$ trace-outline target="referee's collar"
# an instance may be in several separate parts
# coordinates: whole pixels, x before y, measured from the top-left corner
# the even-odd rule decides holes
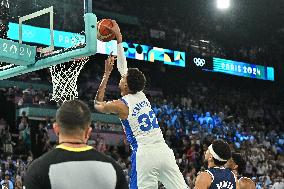
[[[93,149],[93,147],[91,146],[79,147],[77,148],[66,146],[62,144],[59,145],[55,147],[57,148],[69,151],[76,152],[80,152],[87,151]]]

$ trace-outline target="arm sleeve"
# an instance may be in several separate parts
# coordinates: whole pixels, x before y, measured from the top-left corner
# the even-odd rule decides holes
[[[126,58],[124,54],[124,49],[122,43],[118,43],[120,44],[117,44],[117,66],[119,73],[120,71],[121,76],[126,75],[127,73],[128,68],[127,67],[127,63]]]

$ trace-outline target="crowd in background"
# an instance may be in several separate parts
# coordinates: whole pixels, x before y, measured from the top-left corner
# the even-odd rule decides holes
[[[182,171],[187,183],[192,187],[196,177],[197,172],[203,169],[203,159],[204,153],[212,140],[216,138],[227,140],[234,150],[242,153],[247,163],[246,170],[246,175],[254,179],[257,184],[257,188],[271,188],[276,181],[283,179],[284,159],[283,104],[276,101],[276,97],[266,92],[262,94],[256,94],[251,90],[237,89],[230,87],[217,88],[213,83],[208,84],[197,82],[190,82],[183,94],[174,95],[172,94],[161,96],[148,96],[152,104],[152,108],[157,115],[159,123],[164,135],[165,140],[170,147],[174,149],[177,163]],[[25,114],[18,118],[16,127],[17,131],[13,134],[3,118],[1,118],[0,131],[1,129],[1,152],[6,152],[2,156],[2,177],[9,171],[9,175],[13,183],[22,176],[18,170],[17,164],[19,155],[25,160],[32,155],[33,147],[37,149],[37,155],[44,153],[51,149],[53,145],[49,141],[47,130],[51,128],[49,120],[36,124],[33,136],[31,136],[31,122]],[[112,146],[108,145],[102,137],[98,137],[91,143],[96,149],[113,157],[122,167],[128,180],[131,167],[129,158],[130,150],[128,145]],[[93,126],[95,130],[112,131],[122,132],[120,125],[94,122]],[[14,95],[18,93],[28,93],[34,99],[39,94],[30,87],[24,90],[4,89],[6,97],[10,99]],[[8,167],[6,159],[12,157],[14,164],[13,168]],[[21,161],[23,164],[21,169],[27,165],[26,161]],[[30,100],[27,104],[33,104],[34,100]],[[37,141],[32,145],[32,140]],[[20,101],[14,101],[19,104]]]
[[[105,18],[108,14],[113,15],[117,14],[121,16],[121,21],[117,18],[122,30],[125,41],[178,50],[186,51],[191,53],[209,57],[213,56],[245,61],[262,65],[267,65],[268,61],[276,66],[280,62],[281,58],[278,53],[283,49],[283,45],[278,40],[283,34],[283,30],[276,25],[270,28],[263,26],[261,23],[257,24],[261,27],[259,34],[266,32],[270,34],[265,39],[259,40],[255,37],[259,33],[253,32],[254,28],[242,23],[242,27],[238,27],[240,23],[249,20],[254,23],[254,12],[248,10],[255,8],[248,6],[246,11],[239,13],[242,9],[238,7],[226,15],[212,11],[207,2],[192,3],[192,1],[181,3],[169,1],[157,2],[140,1],[135,3],[135,7],[133,1],[126,0],[115,2],[108,0],[98,0],[93,3],[93,10],[105,11],[104,15],[97,14],[99,19]],[[54,20],[56,29],[74,32],[78,32],[83,30],[83,3],[74,1],[65,1],[59,4],[53,1],[33,0],[19,1],[21,0],[10,1],[11,12],[11,17],[23,16],[33,11],[39,10],[54,5],[56,19]],[[31,21],[31,24],[43,27],[49,27],[40,25],[44,23],[48,23],[48,17],[43,17],[44,20]],[[268,23],[269,15],[263,15],[263,23]],[[137,23],[134,24],[129,21],[134,19]],[[23,7],[32,7],[30,10]],[[276,31],[271,35],[272,29]],[[248,14],[252,14],[250,18]],[[260,4],[257,6],[264,6]],[[180,11],[173,11],[175,9]]]
[[[214,82],[194,82],[190,81],[182,93],[166,92],[162,96],[148,95],[153,109],[156,114],[166,142],[175,152],[176,161],[180,168],[188,185],[192,188],[198,172],[205,169],[203,165],[204,153],[211,142],[216,138],[225,140],[230,143],[233,150],[242,153],[247,163],[245,174],[254,180],[258,189],[274,188],[278,182],[284,184],[284,104],[273,91],[254,90],[243,88],[217,86]],[[265,65],[269,63],[278,64],[283,55],[279,52],[281,48],[277,39],[279,33],[269,38],[267,43],[251,44],[253,43],[228,45],[217,36],[226,32],[226,28],[220,20],[210,20],[200,16],[192,17],[184,24],[180,24],[184,15],[175,13],[167,4],[144,1],[139,1],[134,8],[128,0],[119,1],[119,3],[108,0],[98,0],[94,5],[95,9],[114,12],[132,17],[138,18],[139,24],[135,25],[120,23],[125,41],[190,52],[205,56],[215,56]],[[50,119],[35,122],[23,114],[12,123],[9,116],[0,111],[0,121],[0,184],[9,183],[9,189],[22,189],[23,178],[28,166],[34,158],[52,149],[55,144],[50,142],[48,130],[52,128]],[[36,89],[32,85],[22,90],[18,86],[0,89],[1,100],[13,103],[15,107],[38,106],[43,108],[50,107],[56,108],[56,103],[51,100],[51,94],[49,90]],[[99,64],[94,64],[83,71],[79,83],[79,97],[92,107],[93,99],[102,75],[103,67]],[[114,158],[121,165],[128,181],[131,167],[130,160],[130,149],[127,143],[118,146],[108,145],[104,137],[97,137],[90,144],[100,151]],[[47,71],[39,71],[17,77],[17,80],[28,82],[39,82],[46,81],[50,84],[52,79]],[[92,126],[95,130],[121,132],[120,125],[96,122]],[[117,86],[120,77],[112,77],[109,82],[112,87],[106,95],[107,99],[120,98]],[[77,15],[70,15],[66,12],[61,20],[57,20],[57,25],[66,25],[71,26],[70,31],[79,24],[77,19],[69,19]],[[147,77],[150,89],[157,86],[151,79],[151,75]],[[157,7],[159,7],[159,17],[157,13]],[[36,1],[31,1],[35,7]],[[193,7],[187,7],[191,12]]]
[[[190,1],[181,3],[167,1],[163,2],[153,2],[143,1],[137,2],[138,6],[133,6],[133,2],[126,0],[115,3],[109,0],[102,0],[94,2],[94,7],[99,10],[104,10],[117,13],[131,17],[139,18],[139,25],[132,25],[120,23],[126,41],[173,49],[186,51],[207,57],[220,57],[251,62],[262,65],[267,65],[268,62],[280,62],[279,52],[282,47],[278,38],[281,37],[281,30],[266,38],[265,42],[248,37],[252,34],[256,36],[257,34],[249,33],[251,28],[247,28],[247,25],[242,25],[242,27],[238,27],[238,23],[232,20],[235,15],[224,15],[216,13],[212,13],[212,7],[208,7],[207,2],[200,2],[196,5]],[[249,18],[244,16],[250,12],[243,12],[243,15],[238,15],[240,20],[238,22],[243,22],[241,21]],[[240,37],[240,41],[232,41],[233,37]],[[263,30],[266,31],[268,28],[264,26]],[[174,8],[180,11],[173,11]],[[231,14],[237,14],[232,11]],[[238,31],[242,29],[247,31]],[[270,19],[266,17],[262,19]],[[262,21],[267,22],[267,20]]]

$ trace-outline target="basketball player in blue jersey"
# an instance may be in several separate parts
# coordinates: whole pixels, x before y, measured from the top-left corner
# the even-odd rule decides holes
[[[205,163],[208,163],[208,168],[206,171],[202,172],[197,176],[195,184],[195,189],[234,189],[239,188],[238,186],[237,179],[233,172],[230,170],[224,167],[226,163],[231,157],[231,153],[230,146],[225,142],[221,140],[215,140],[208,148],[205,155]]]
[[[227,167],[232,170],[237,177],[240,189],[256,189],[255,183],[249,178],[245,177],[242,176],[243,173],[246,167],[246,163],[244,159],[243,159],[241,154],[239,153],[232,153],[232,158],[226,163],[226,167]]]
[[[119,85],[122,97],[121,99],[107,102],[103,102],[107,82],[112,71],[115,58],[111,55],[105,63],[105,72],[97,93],[95,100],[95,109],[100,112],[105,113],[111,113],[118,114],[122,124],[126,137],[132,148],[131,161],[131,166],[130,189],[158,189],[158,181],[162,182],[167,189],[186,189],[188,188],[180,171],[176,163],[173,151],[169,148],[165,142],[155,114],[152,109],[150,103],[143,92],[146,81],[144,74],[136,68],[131,68],[127,69],[126,62],[122,45],[122,36],[119,27],[115,21],[113,21],[113,27],[108,29],[117,37],[117,62],[119,70],[122,76]]]

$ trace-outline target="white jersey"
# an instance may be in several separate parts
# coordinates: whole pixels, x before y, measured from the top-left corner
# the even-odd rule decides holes
[[[121,120],[126,137],[132,148],[130,182],[130,189],[140,189],[144,188],[151,189],[158,189],[158,181],[162,182],[167,189],[188,189],[183,177],[177,165],[173,151],[169,148],[165,142],[155,114],[150,103],[142,91],[135,94],[129,94],[122,97],[121,99],[129,108],[129,113],[127,119]],[[119,71],[122,76],[127,73],[127,64],[122,43],[118,44],[117,66]]]
[[[129,108],[129,114],[127,119],[121,121],[128,141],[131,145],[132,149],[137,149],[138,146],[152,144],[165,144],[165,142],[155,114],[151,107],[150,103],[143,92],[138,92],[135,94],[129,94],[122,97],[121,99]]]

